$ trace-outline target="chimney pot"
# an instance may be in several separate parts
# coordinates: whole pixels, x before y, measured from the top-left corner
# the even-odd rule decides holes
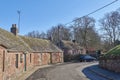
[[[12,24],[11,31],[14,35],[17,35],[18,31],[16,24]]]
[[[73,43],[77,42],[75,41],[77,40],[72,40]]]

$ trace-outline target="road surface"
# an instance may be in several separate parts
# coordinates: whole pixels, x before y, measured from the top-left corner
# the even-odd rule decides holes
[[[81,62],[77,63],[69,63],[60,65],[56,65],[51,67],[39,69],[29,77],[25,80],[107,80],[103,78],[90,71],[85,67],[88,67],[92,65],[96,65],[98,63],[96,62],[84,62],[80,63]]]

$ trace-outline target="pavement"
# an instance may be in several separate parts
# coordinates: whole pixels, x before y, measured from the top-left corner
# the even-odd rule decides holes
[[[64,63],[59,63],[55,64],[52,64],[39,66],[36,66],[31,69],[26,71],[19,75],[14,79],[11,80],[25,80],[30,76],[36,72],[36,71],[40,69],[52,67],[56,65],[62,65],[63,64],[64,66]]]
[[[19,75],[14,79],[12,80],[26,80],[26,78],[27,78],[31,75],[36,71],[41,68],[47,68],[52,66],[54,65],[44,65],[42,66],[37,66],[33,68],[30,70],[26,71]]]
[[[104,78],[106,79],[104,80],[120,80],[120,73],[116,73],[105,69],[99,67],[97,63],[96,65],[93,65],[85,68],[84,70],[87,69],[96,74]],[[85,75],[88,77],[90,76]]]

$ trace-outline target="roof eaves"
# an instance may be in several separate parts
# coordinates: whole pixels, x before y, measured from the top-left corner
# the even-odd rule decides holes
[[[0,44],[0,46],[1,46],[7,49],[8,47],[2,44]]]

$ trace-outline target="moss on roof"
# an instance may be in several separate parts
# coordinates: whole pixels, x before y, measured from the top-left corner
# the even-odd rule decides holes
[[[37,52],[62,52],[62,51],[48,40],[42,39],[34,38],[22,36],[21,37],[33,50]]]
[[[120,55],[120,45],[119,45],[115,47],[110,50],[105,54],[106,56],[109,55]]]
[[[82,49],[84,47],[80,47],[78,43],[75,43],[71,41],[67,41],[63,40],[62,41],[64,48],[71,49]]]
[[[7,31],[0,28],[0,44],[2,44],[8,48],[8,49],[12,50],[25,51],[32,51],[32,49],[25,43],[24,42],[19,36],[15,36],[15,35]]]
[[[12,33],[7,31],[0,28],[0,44],[1,44],[7,47],[8,50],[22,51],[37,52],[62,52],[62,51],[48,40],[35,38],[20,36],[16,36]]]

